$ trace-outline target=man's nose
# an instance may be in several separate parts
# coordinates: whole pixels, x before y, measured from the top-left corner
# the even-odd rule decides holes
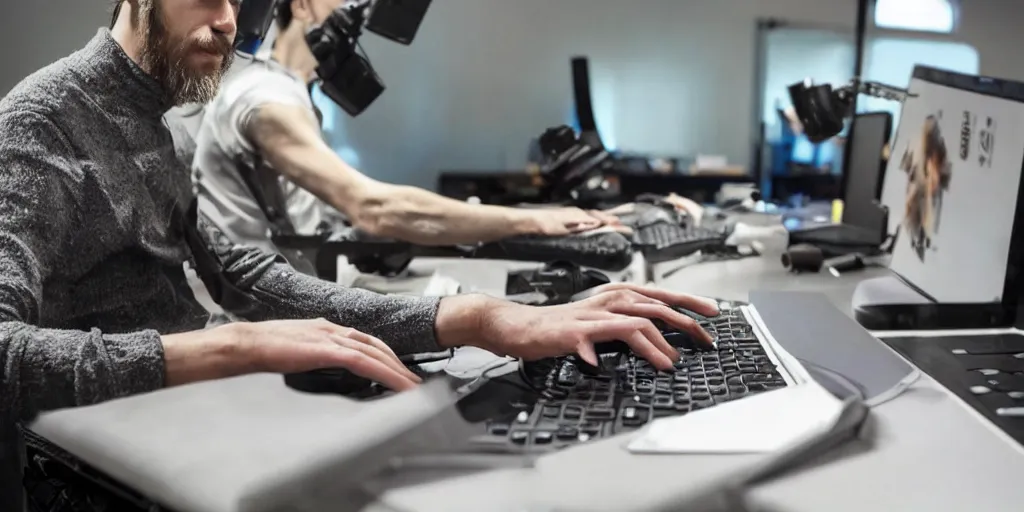
[[[233,0],[220,0],[215,7],[215,19],[211,26],[214,31],[225,35],[233,40],[235,36],[237,28],[237,9]]]

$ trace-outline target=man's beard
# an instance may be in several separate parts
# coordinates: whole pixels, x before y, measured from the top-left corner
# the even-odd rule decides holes
[[[140,65],[162,85],[175,106],[191,103],[207,103],[215,97],[225,70],[231,65],[234,55],[232,42],[214,35],[211,39],[197,40],[172,40],[167,31],[161,15],[162,10],[160,0],[152,0],[141,3],[140,17],[144,20],[143,28],[146,32],[146,40],[140,56]],[[189,68],[187,59],[191,53],[200,50],[212,52],[222,56],[221,67],[213,72]]]

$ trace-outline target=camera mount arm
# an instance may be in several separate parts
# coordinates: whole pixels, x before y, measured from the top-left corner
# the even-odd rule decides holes
[[[912,95],[908,90],[878,82],[865,81],[855,78],[847,84],[835,89],[829,84],[814,85],[810,79],[790,85],[789,92],[795,113],[804,128],[804,132],[813,143],[822,142],[840,133],[844,126],[844,119],[853,115],[854,98],[860,94],[898,102],[902,102]]]

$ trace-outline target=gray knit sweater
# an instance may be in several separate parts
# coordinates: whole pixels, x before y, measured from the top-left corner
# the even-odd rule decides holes
[[[164,384],[164,365],[160,335],[204,328],[208,315],[189,289],[182,267],[191,256],[181,225],[193,195],[188,173],[176,159],[171,135],[160,119],[170,106],[162,87],[133,63],[104,28],[85,48],[28,77],[0,101],[0,370],[0,409],[4,438],[0,438],[0,482],[9,483],[16,469],[11,458],[11,424],[29,420],[42,411],[89,404],[161,388]],[[388,297],[340,286],[297,273],[268,254],[231,244],[207,224],[202,231],[231,281],[257,298],[258,308],[242,313],[250,320],[323,317],[385,339],[399,354],[437,350],[433,329],[438,300]],[[15,499],[0,486],[0,510]]]

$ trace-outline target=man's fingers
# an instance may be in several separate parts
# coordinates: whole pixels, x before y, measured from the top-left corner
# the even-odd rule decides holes
[[[591,210],[586,212],[603,223],[609,225],[621,225],[622,223],[620,219],[614,215],[599,211],[595,210]]]
[[[359,331],[353,331],[348,337],[355,340],[377,348],[379,350],[394,362],[407,376],[415,381],[422,380],[401,363],[400,359],[389,346],[380,339]]]
[[[395,391],[404,391],[415,388],[418,383],[409,379],[384,363],[359,351],[343,347],[337,347],[339,359],[343,361],[342,366],[357,375],[379,383]]]
[[[396,358],[391,357],[379,349],[369,344],[361,342],[357,340],[336,335],[332,335],[332,340],[338,345],[362,354],[381,363],[391,371],[414,383],[418,383],[422,380],[411,372]]]
[[[693,335],[699,340],[709,345],[713,342],[713,337],[706,331],[694,320],[690,317],[668,307],[654,304],[633,304],[614,309],[615,313],[653,319],[659,319],[665,322],[669,325],[683,332],[688,332]]]
[[[629,290],[655,301],[689,310],[702,316],[713,317],[719,314],[718,304],[714,301],[686,294],[673,292],[659,288],[643,286],[627,283],[613,283],[602,286],[602,291]]]
[[[650,325],[649,321],[635,318],[621,317],[621,318],[599,322],[595,322],[589,325],[585,335],[587,340],[593,344],[618,340],[624,341],[635,354],[647,360],[657,368],[665,370],[670,369],[675,361],[656,347],[653,341],[649,339],[645,333],[644,323]],[[656,329],[651,325],[653,332],[659,336]],[[661,342],[668,345],[662,337]]]

